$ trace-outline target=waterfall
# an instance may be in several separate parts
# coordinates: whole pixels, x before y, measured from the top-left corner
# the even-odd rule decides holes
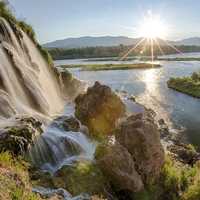
[[[65,131],[56,126],[53,122],[41,137],[36,140],[34,146],[30,149],[29,154],[31,161],[35,167],[39,167],[40,169],[45,170],[51,173],[55,172],[64,165],[70,165],[77,161],[86,160],[92,160],[96,148],[96,144],[88,139],[83,133],[79,132]]]
[[[47,63],[42,56],[34,43],[25,33],[16,27],[14,29],[4,18],[0,18],[0,95],[0,101],[2,104],[3,108],[0,109],[0,117],[9,117],[15,114],[29,114],[34,115],[42,114],[50,116],[61,111],[64,106],[64,102],[61,96],[60,88],[52,69]]]
[[[62,93],[66,87],[70,87],[70,81],[66,78],[65,83],[61,81],[59,83],[59,78],[53,70],[52,66],[49,66],[32,40],[21,30],[14,24],[7,22],[4,18],[0,18],[0,106],[0,127],[3,128],[10,121],[12,121],[12,117],[16,115],[27,115],[34,116],[41,119],[53,116],[64,111],[64,101]],[[35,166],[53,173],[59,169],[63,165],[72,163],[81,159],[92,159],[95,149],[95,144],[90,141],[82,132],[67,132],[52,124],[47,126],[45,132],[40,137],[35,139],[34,146],[33,144],[29,151],[29,157]],[[77,84],[70,90],[76,90]],[[65,85],[58,85],[62,83]],[[63,91],[61,91],[63,86]]]

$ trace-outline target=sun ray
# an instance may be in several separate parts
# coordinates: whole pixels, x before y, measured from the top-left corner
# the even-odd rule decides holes
[[[160,45],[158,41],[156,40],[158,39],[154,39],[154,40],[158,47],[162,55],[166,55],[165,54]]]
[[[151,59],[153,65],[154,59],[154,47],[153,38],[150,39],[151,45]]]
[[[177,52],[181,54],[182,54],[182,52],[174,46],[168,42],[164,40],[163,40],[165,44],[166,42],[167,46],[169,46],[175,50]]]
[[[124,53],[126,54],[122,56],[119,60],[122,61],[123,60],[133,51],[146,39],[144,38],[142,38],[138,43],[137,42],[135,46],[134,46],[130,49],[129,49],[127,53]]]

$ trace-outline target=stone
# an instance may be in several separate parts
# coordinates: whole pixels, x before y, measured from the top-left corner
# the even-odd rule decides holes
[[[80,161],[71,166],[67,165],[62,166],[54,175],[53,180],[54,186],[57,188],[63,188],[70,192],[73,195],[78,195],[82,193],[87,193],[90,195],[102,195],[104,194],[104,190],[106,187],[106,180],[104,176],[98,166],[90,161]]]
[[[80,131],[80,124],[79,122],[75,117],[71,116],[62,116],[57,118],[52,122],[51,126],[56,126],[65,130],[66,131],[71,131],[76,132]]]
[[[188,145],[183,143],[178,143],[168,146],[167,150],[171,152],[175,157],[176,159],[185,164],[194,165],[199,159],[200,161],[200,153],[198,153],[192,145]]]
[[[137,172],[141,175],[144,183],[147,183],[154,179],[158,178],[160,174],[161,169],[164,163],[164,151],[160,141],[160,136],[159,131],[154,119],[154,113],[148,110],[147,109],[144,113],[134,114],[129,117],[123,122],[121,124],[116,131],[115,136],[116,134],[116,141],[126,148],[131,155],[135,163],[135,167]]]
[[[81,122],[83,124],[87,126],[89,130],[90,135],[97,137],[100,137],[111,134],[112,132],[115,128],[118,121],[125,113],[125,106],[119,96],[116,95],[108,86],[102,85],[98,82],[95,82],[94,86],[88,88],[87,92],[84,94],[79,95],[75,100],[75,115]]]
[[[141,176],[138,173],[135,168],[135,164],[130,153],[127,150],[127,149],[118,143],[114,143],[116,144],[103,144],[97,147],[96,154],[95,152],[95,157],[97,161],[98,166],[100,167],[102,171],[111,183],[111,184],[115,186],[115,190],[120,191],[126,190],[125,191],[137,192],[142,190],[144,186],[142,180]]]
[[[10,121],[9,125],[0,129],[0,152],[5,151],[9,151],[17,155],[20,154],[24,154],[29,148],[31,144],[33,144],[35,137],[41,135],[43,131],[41,127],[42,123],[34,118],[32,117],[25,117],[21,118],[15,118],[11,123]]]

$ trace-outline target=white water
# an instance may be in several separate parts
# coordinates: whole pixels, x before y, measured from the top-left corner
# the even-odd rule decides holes
[[[32,40],[22,31],[14,26],[9,24],[5,19],[0,18],[0,128],[11,126],[15,123],[15,116],[22,115],[35,116],[35,117],[43,120],[50,119],[56,115],[64,112],[65,102],[61,93],[62,88],[59,84],[63,81],[59,81],[57,76],[53,70],[52,66],[49,66]],[[36,139],[33,146],[30,150],[30,157],[32,161],[36,166],[53,173],[65,164],[70,164],[75,161],[82,159],[91,159],[95,150],[94,144],[81,132],[67,132],[54,125],[49,124],[42,136]]]
[[[15,33],[9,23],[4,19],[0,17],[0,41],[1,39],[0,48],[0,84],[1,93],[4,93],[4,95],[0,95],[0,100],[4,107],[3,113],[0,108],[0,115],[4,117],[9,117],[14,114],[28,114],[35,115],[44,114],[49,116],[59,112],[63,109],[64,105],[64,101],[61,97],[59,86],[53,74],[53,72],[41,55],[39,51],[33,42],[25,33],[20,30],[20,35]],[[6,114],[6,107],[9,112]]]

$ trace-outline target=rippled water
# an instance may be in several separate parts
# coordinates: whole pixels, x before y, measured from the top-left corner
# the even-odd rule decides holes
[[[200,62],[196,61],[184,62],[164,61],[161,62],[162,68],[152,69],[119,70],[109,71],[79,71],[79,69],[71,69],[72,73],[78,78],[88,82],[88,84],[93,84],[97,80],[112,87],[113,89],[126,90],[130,94],[137,96],[137,100],[142,103],[146,106],[153,109],[157,112],[159,118],[163,118],[171,124],[173,128],[180,130],[184,130],[183,132],[187,135],[190,142],[200,145],[200,100],[178,92],[168,88],[166,84],[167,80],[171,77],[186,76],[191,75],[193,71],[200,70]],[[82,60],[79,59],[75,60],[70,60],[56,61],[56,64],[77,64],[79,63],[83,64],[89,62],[86,60]],[[186,54],[187,57],[200,57],[200,54]],[[100,62],[95,62],[96,63],[102,63]]]

